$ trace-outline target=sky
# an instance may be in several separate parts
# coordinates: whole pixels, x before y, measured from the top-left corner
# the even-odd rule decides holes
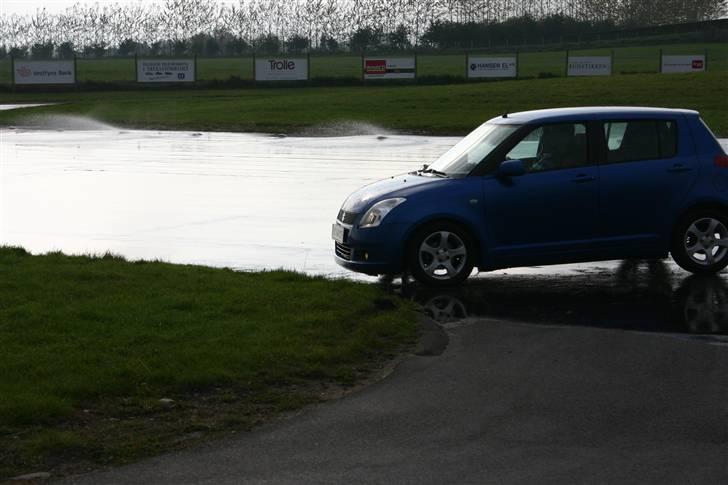
[[[76,3],[79,3],[78,0],[44,0],[40,1],[26,0],[0,0],[0,12],[5,13],[14,13],[23,15],[35,13],[36,10],[45,8],[49,12],[57,12],[62,11],[66,8],[71,6]],[[137,0],[97,0],[97,2],[79,2],[82,3],[88,3],[111,4],[118,3],[122,4],[127,3],[136,3]]]
[[[41,9],[45,8],[48,12],[57,12],[62,11],[76,3],[87,3],[112,4],[118,3],[121,4],[131,4],[138,3],[142,0],[47,0],[0,0],[0,13],[14,13],[23,15],[35,13],[37,9]],[[144,4],[155,3],[163,3],[163,0],[144,0]]]

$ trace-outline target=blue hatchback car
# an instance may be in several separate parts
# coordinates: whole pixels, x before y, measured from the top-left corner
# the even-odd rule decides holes
[[[666,258],[669,252],[680,267],[695,273],[715,273],[728,265],[728,157],[696,111],[648,108],[594,107],[544,110],[507,114],[484,123],[427,168],[370,184],[351,194],[344,203],[332,228],[336,262],[349,269],[369,274],[395,274],[408,271],[422,284],[449,285],[463,282],[476,266],[480,272],[510,267],[635,258]]]

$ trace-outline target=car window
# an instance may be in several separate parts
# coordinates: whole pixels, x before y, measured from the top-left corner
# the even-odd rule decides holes
[[[436,161],[430,165],[430,169],[445,173],[450,176],[464,176],[468,174],[487,156],[506,139],[521,127],[517,125],[512,125],[489,123],[485,123],[472,132],[449,150]]]
[[[677,155],[677,127],[675,122],[671,121],[657,121],[658,135],[660,142],[660,158],[672,158]]]
[[[532,131],[515,146],[507,155],[507,159],[516,160],[525,160],[523,161],[534,159],[537,157],[539,144],[542,134],[543,128],[539,128]]]
[[[588,165],[588,149],[586,125],[581,123],[560,123],[546,125],[536,128],[530,132],[507,154],[506,159],[523,161],[527,172],[536,172],[579,167]]]
[[[607,163],[620,163],[644,160],[651,160],[674,157],[677,153],[677,129],[675,121],[665,120],[635,120],[631,121],[617,121],[604,123],[604,132],[607,149]]]

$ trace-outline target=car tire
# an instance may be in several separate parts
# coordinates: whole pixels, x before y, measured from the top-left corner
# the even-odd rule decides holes
[[[719,211],[711,210],[701,210],[688,213],[681,219],[676,228],[672,241],[671,254],[674,260],[680,267],[689,272],[703,275],[716,273],[728,266],[728,217]]]
[[[458,285],[465,281],[469,276],[475,264],[476,246],[468,232],[456,224],[444,222],[428,225],[417,231],[407,249],[407,264],[413,277],[423,285],[441,287]]]

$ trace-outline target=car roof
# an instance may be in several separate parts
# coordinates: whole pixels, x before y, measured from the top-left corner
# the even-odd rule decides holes
[[[573,107],[571,108],[558,108],[509,113],[488,121],[492,123],[505,124],[526,124],[548,122],[613,119],[673,118],[677,116],[698,116],[699,112],[692,110],[642,107]]]

